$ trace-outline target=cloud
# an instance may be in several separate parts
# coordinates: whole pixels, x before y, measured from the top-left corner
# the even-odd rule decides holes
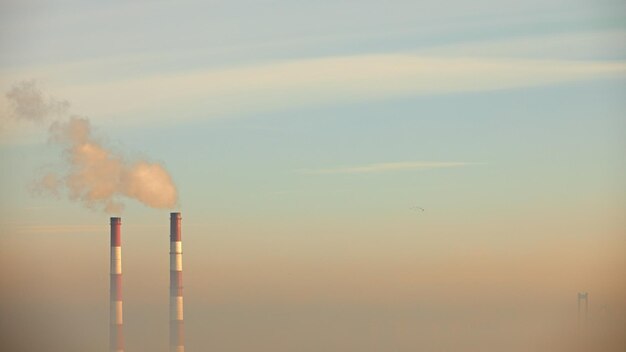
[[[200,112],[202,116],[217,116],[357,101],[382,100],[400,96],[406,96],[486,91],[552,84],[591,78],[606,77],[626,73],[626,65],[618,63],[582,62],[471,58],[443,58],[393,54],[389,55],[366,55],[298,60],[261,65],[156,76],[133,80],[125,80],[104,85],[92,85],[76,87],[84,101],[90,101],[104,111],[119,112],[111,109],[121,108],[158,114],[155,107],[171,114],[179,112],[184,115],[189,110]],[[121,99],[117,105],[111,99]]]
[[[392,162],[390,163],[378,163],[362,165],[343,167],[316,169],[307,169],[299,170],[299,172],[307,174],[355,174],[376,173],[411,170],[419,170],[443,168],[457,167],[473,165],[478,165],[478,163],[458,162]]]
[[[619,77],[626,75],[626,63],[619,61],[577,61],[498,57],[460,57],[458,51],[455,55],[419,53],[367,54],[347,56],[336,56],[280,61],[259,64],[148,74],[128,78],[93,76],[98,70],[87,70],[88,65],[79,65],[89,80],[75,78],[70,66],[64,69],[69,76],[55,79],[66,84],[57,86],[55,91],[65,96],[72,96],[74,105],[81,111],[94,111],[98,115],[116,119],[121,123],[131,121],[144,122],[148,117],[152,123],[155,119],[169,119],[174,115],[178,119],[209,118],[350,102],[369,101],[411,96],[489,91],[558,84],[583,80]]]
[[[626,57],[626,43],[622,40],[626,35],[626,30],[620,29],[611,30],[562,33],[564,32],[509,37],[487,40],[477,40],[458,43],[437,45],[421,49],[419,54],[446,57],[462,56],[469,57],[486,57],[506,59],[508,58],[543,59],[547,58],[565,60],[593,60],[598,58],[613,59]]]

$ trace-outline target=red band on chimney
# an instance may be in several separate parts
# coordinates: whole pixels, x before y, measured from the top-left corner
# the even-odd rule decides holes
[[[111,227],[111,247],[121,247],[121,218],[117,217],[111,217],[110,221]]]
[[[113,301],[122,301],[122,275],[118,274],[111,274],[110,281],[110,300]]]
[[[110,328],[110,346],[112,350],[121,351],[125,350],[124,349],[124,344],[123,325],[112,325]]]

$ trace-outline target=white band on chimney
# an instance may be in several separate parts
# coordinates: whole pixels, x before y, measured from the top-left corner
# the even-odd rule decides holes
[[[111,301],[110,308],[110,314],[111,320],[110,318],[110,323],[116,325],[122,325],[123,323],[123,302],[121,301]]]
[[[170,243],[170,253],[182,253],[182,241],[173,241],[171,242]]]
[[[111,266],[110,270],[111,274],[122,274],[121,247],[111,247]]]
[[[173,271],[182,271],[182,254],[180,253],[173,253],[171,254],[170,255],[170,270]]]
[[[171,297],[170,300],[170,320],[176,320],[180,321],[184,320],[183,302],[183,298],[182,296],[179,296],[175,297]]]

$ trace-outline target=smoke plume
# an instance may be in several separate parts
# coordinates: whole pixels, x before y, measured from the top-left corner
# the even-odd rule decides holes
[[[21,120],[29,120],[39,122],[52,115],[64,115],[69,109],[70,103],[64,100],[60,101],[44,95],[42,91],[37,86],[36,81],[32,80],[21,82],[13,86],[6,94],[6,98],[12,103],[13,113],[14,117]]]
[[[69,199],[81,202],[88,208],[101,209],[109,213],[120,213],[124,206],[122,199],[127,198],[135,199],[150,207],[159,208],[173,208],[177,203],[177,191],[170,175],[162,165],[144,160],[129,161],[127,157],[106,148],[93,134],[91,123],[87,118],[75,116],[65,117],[51,123],[49,130],[49,137],[51,142],[62,146],[64,153],[64,171],[47,173],[35,182],[34,188],[38,193],[56,195],[66,193]],[[50,98],[46,99],[33,80],[15,85],[6,95],[14,107],[14,116],[20,119],[42,122],[49,116],[55,114],[66,115],[70,104],[65,101],[60,102]]]

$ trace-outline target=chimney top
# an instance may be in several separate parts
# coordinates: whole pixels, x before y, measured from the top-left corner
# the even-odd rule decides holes
[[[170,241],[173,242],[177,242],[182,240],[181,229],[181,214],[178,212],[173,212],[169,215],[171,215],[170,220]]]

